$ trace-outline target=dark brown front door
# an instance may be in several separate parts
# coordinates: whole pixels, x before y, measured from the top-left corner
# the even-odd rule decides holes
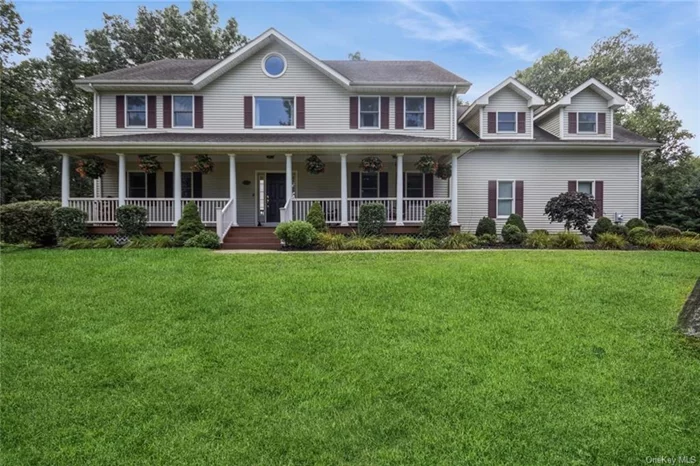
[[[266,193],[267,197],[266,222],[271,223],[278,223],[280,220],[280,208],[284,207],[286,201],[285,197],[286,193],[285,173],[266,173]]]

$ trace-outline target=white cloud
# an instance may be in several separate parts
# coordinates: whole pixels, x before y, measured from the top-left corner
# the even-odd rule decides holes
[[[534,62],[540,55],[540,50],[532,50],[529,45],[525,44],[515,46],[504,46],[504,49],[511,55],[521,60],[529,62]]]

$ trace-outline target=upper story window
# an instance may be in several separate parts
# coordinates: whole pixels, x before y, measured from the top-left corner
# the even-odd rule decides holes
[[[147,100],[145,95],[130,95],[126,97],[126,119],[128,127],[146,127],[146,102]]]
[[[259,97],[255,96],[255,127],[294,127],[295,103],[295,97]]]
[[[414,128],[425,129],[425,97],[405,97],[405,128]]]
[[[275,78],[282,76],[286,70],[287,65],[286,60],[281,54],[274,52],[268,54],[263,58],[262,63],[262,67],[263,71],[266,75],[270,77]]]
[[[578,133],[597,133],[597,122],[596,120],[597,116],[595,112],[578,112]]]
[[[359,97],[360,128],[379,128],[380,102],[379,97]]]
[[[193,127],[193,120],[194,96],[187,96],[177,95],[173,97],[173,127],[185,127],[189,128]]]
[[[497,200],[497,217],[504,218],[514,213],[514,181],[498,181],[497,192],[498,199]]]
[[[577,184],[577,191],[586,194],[590,196],[593,196],[594,182],[592,181],[578,181]]]
[[[498,112],[497,117],[497,132],[510,133],[516,131],[516,112]]]

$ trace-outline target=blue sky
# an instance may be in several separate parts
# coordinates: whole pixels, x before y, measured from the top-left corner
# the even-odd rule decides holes
[[[670,105],[693,133],[700,134],[700,2],[598,2],[499,2],[420,2],[405,0],[394,2],[218,2],[222,24],[231,15],[236,18],[243,33],[252,38],[272,26],[318,57],[324,59],[345,59],[348,53],[359,50],[365,59],[383,60],[420,59],[432,60],[472,82],[473,86],[466,98],[473,99],[519,69],[527,67],[538,57],[558,47],[577,55],[586,55],[596,38],[615,34],[625,27],[631,28],[643,42],[654,42],[661,52],[664,73],[658,78],[657,100]],[[171,2],[40,2],[16,1],[17,7],[26,24],[34,29],[32,56],[46,56],[47,44],[55,30],[71,35],[78,44],[83,42],[84,30],[102,26],[102,12],[133,18],[138,5],[145,5],[152,9],[164,7]],[[692,142],[693,149],[700,153],[700,138]],[[188,2],[175,2],[183,10],[188,9]]]

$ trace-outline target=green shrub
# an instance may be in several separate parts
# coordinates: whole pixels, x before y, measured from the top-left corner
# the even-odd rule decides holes
[[[602,233],[597,236],[596,243],[600,248],[612,250],[613,249],[625,249],[626,243],[624,237],[620,235],[612,233]]]
[[[211,231],[204,230],[187,240],[184,244],[185,247],[191,248],[195,248],[218,249],[220,246],[220,240],[217,234]],[[153,246],[156,247],[169,247],[167,246]]]
[[[700,239],[700,233],[698,233],[691,231],[683,231],[681,235],[683,237],[696,239]]]
[[[494,220],[488,217],[483,217],[479,222],[476,229],[476,236],[480,237],[486,234],[496,236],[496,225]]]
[[[314,202],[307,213],[306,220],[309,223],[319,232],[323,232],[327,231],[327,226],[325,220],[325,216],[320,203],[318,202]]]
[[[620,224],[613,224],[611,228],[609,229],[608,233],[611,233],[622,237],[625,238],[627,237],[629,232],[628,228],[624,225]]]
[[[439,203],[428,205],[425,212],[425,219],[421,229],[421,235],[428,238],[435,238],[440,239],[445,237],[449,234],[451,211],[449,204]]]
[[[590,237],[594,240],[596,240],[597,236],[603,233],[610,232],[613,226],[612,222],[609,218],[605,217],[600,217],[596,222],[592,229]]]
[[[518,245],[522,243],[527,235],[521,231],[517,225],[513,224],[506,224],[502,229],[502,236],[504,243],[512,245]]]
[[[12,244],[6,243],[0,243],[0,252],[3,254],[11,253],[29,249],[36,247],[36,244],[31,242],[25,241],[26,242]]]
[[[93,248],[93,241],[83,237],[67,237],[60,240],[60,247],[67,249],[89,249]]]
[[[170,248],[176,246],[174,239],[172,237],[165,235],[158,235],[150,237],[151,247],[156,248]]]
[[[305,249],[313,246],[316,242],[318,234],[314,227],[309,223],[305,221],[292,221],[288,222],[280,223],[275,230],[275,234],[287,247],[299,249]]]
[[[562,249],[580,249],[584,247],[584,243],[581,235],[569,232],[562,232],[555,235],[551,235],[552,240],[552,247]]]
[[[655,227],[653,231],[655,235],[660,238],[669,237],[678,237],[682,235],[680,229],[670,226],[660,225]]]
[[[344,245],[344,249],[349,250],[371,250],[373,245],[372,239],[368,237],[358,236],[354,236],[346,241]]]
[[[639,226],[631,229],[628,234],[628,241],[632,244],[639,246],[645,246],[652,240],[654,236],[652,230],[643,226]]]
[[[440,245],[439,239],[431,238],[418,238],[416,243],[413,249],[422,250],[430,250],[439,249]]]
[[[637,218],[631,218],[625,225],[630,232],[633,228],[641,227],[648,228],[649,228],[647,222],[641,219]]]
[[[108,236],[103,236],[92,241],[92,249],[105,249],[118,247],[116,242],[115,239]]]
[[[346,237],[342,234],[326,233],[319,233],[317,239],[317,244],[320,249],[327,250],[333,250],[335,251],[344,249],[344,246],[346,241]]]
[[[141,236],[145,234],[147,225],[147,210],[142,207],[134,205],[125,205],[118,207],[116,215],[117,217],[117,225],[119,230],[119,234],[124,235],[131,238],[133,236]]]
[[[527,233],[527,229],[523,220],[520,216],[514,213],[508,217],[508,218],[505,224],[506,225],[514,225],[518,227],[522,233]]]
[[[51,201],[25,201],[0,206],[0,242],[16,244],[27,242],[39,245],[50,245],[55,244],[56,240],[53,218],[53,211],[60,206],[60,203]]]
[[[474,247],[477,243],[477,237],[470,233],[455,233],[450,235],[443,239],[442,243],[442,247],[446,249],[469,249]]]
[[[547,231],[541,230],[535,230],[527,236],[524,242],[524,245],[529,248],[540,249],[545,249],[551,247],[552,238]]]
[[[57,238],[77,237],[84,236],[86,232],[86,226],[87,214],[79,209],[68,207],[59,207],[54,210],[52,216]]]
[[[177,245],[184,245],[186,241],[204,231],[205,231],[205,226],[201,220],[197,206],[194,202],[188,202],[183,209],[182,215],[177,224],[174,238]]]
[[[402,236],[397,238],[393,245],[392,249],[403,250],[409,250],[417,248],[418,241],[416,238],[409,236]]]
[[[128,242],[124,246],[124,248],[131,249],[146,249],[152,247],[152,242],[150,237],[142,235],[138,236],[134,236],[130,237]]]
[[[674,251],[696,252],[700,252],[700,240],[679,236],[667,236],[665,237],[658,237],[654,238],[649,242],[648,246],[652,249]]]
[[[379,203],[369,203],[361,205],[359,214],[358,225],[358,231],[361,236],[378,236],[382,234],[386,220],[386,210],[384,205]]]
[[[497,244],[498,243],[498,239],[497,235],[489,233],[485,233],[480,236],[476,237],[478,238],[477,243],[480,246],[492,246]]]

